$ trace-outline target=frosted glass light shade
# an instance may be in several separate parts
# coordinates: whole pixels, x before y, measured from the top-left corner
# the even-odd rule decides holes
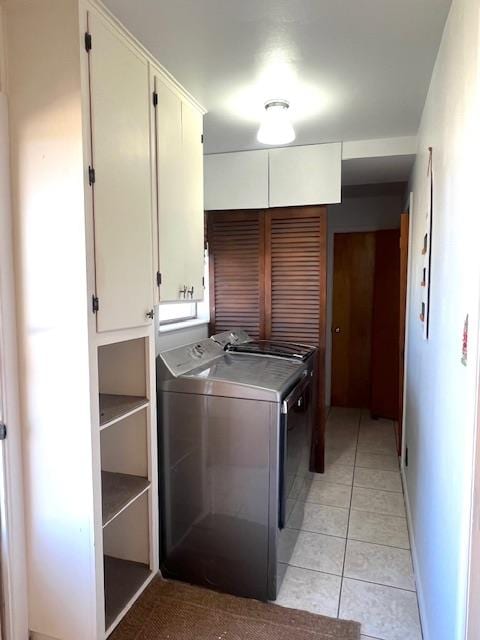
[[[264,117],[257,134],[257,139],[260,143],[270,145],[281,145],[291,143],[295,138],[295,132],[288,116],[288,110],[289,106],[288,102],[279,100],[268,102],[265,106],[265,112]]]

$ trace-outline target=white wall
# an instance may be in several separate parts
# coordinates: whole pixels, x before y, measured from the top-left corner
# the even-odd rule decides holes
[[[411,255],[411,281],[407,353],[406,400],[406,441],[409,451],[409,467],[405,470],[419,595],[425,640],[459,640],[464,637],[464,624],[475,400],[479,289],[479,215],[478,211],[479,87],[479,0],[453,0],[434,71],[420,127],[418,153],[412,182],[414,195]],[[434,207],[430,339],[424,342],[419,318],[421,247],[424,226],[428,146],[434,147]],[[467,368],[460,363],[465,314],[469,314],[469,359]]]
[[[367,195],[352,197],[344,197],[342,203],[337,205],[329,205],[328,210],[328,243],[327,266],[327,319],[326,354],[326,405],[330,405],[331,390],[332,320],[333,285],[333,262],[334,234],[342,232],[369,231],[398,228],[400,223],[400,216],[404,199],[401,190],[396,189],[392,194]]]
[[[180,346],[188,344],[204,339],[208,337],[208,322],[171,331],[162,331],[157,334],[156,347],[157,354],[164,351]]]

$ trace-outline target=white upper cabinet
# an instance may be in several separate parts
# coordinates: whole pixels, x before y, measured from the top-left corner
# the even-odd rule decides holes
[[[264,150],[205,155],[205,210],[254,209],[261,209],[272,207],[331,204],[341,202],[341,143],[288,147]]]
[[[158,100],[155,110],[157,199],[158,217],[157,221],[160,286],[160,302],[201,300],[203,295],[204,256],[203,160],[203,114],[183,98],[158,75],[154,74],[154,85]]]
[[[158,224],[158,240],[159,272],[161,276],[160,294],[162,299],[171,300],[179,300],[179,289],[184,286],[183,279],[183,267],[184,255],[181,237],[185,226],[181,202],[182,186],[182,106],[180,97],[155,76],[154,83],[157,96],[156,117],[156,145],[157,161],[156,165]]]
[[[203,165],[203,115],[196,109],[184,101],[182,105],[183,164],[183,173],[184,187],[182,200],[187,221],[184,242],[187,249],[184,258],[185,274],[184,279],[189,288],[187,295],[188,299],[203,300],[204,256],[204,188]]]
[[[262,209],[268,207],[268,151],[264,150],[205,155],[205,210],[250,209]]]
[[[137,327],[151,322],[146,314],[151,311],[153,304],[152,277],[153,272],[150,131],[149,105],[150,101],[148,61],[98,13],[89,11],[88,22],[93,44],[90,54],[90,72],[92,151],[92,165],[95,171],[93,189],[96,293],[99,300],[99,309],[97,315],[97,331],[106,331]]]
[[[337,203],[341,201],[341,143],[334,143],[273,149],[269,150],[270,169],[269,192],[269,201],[270,207],[277,207],[301,205],[317,205]]]

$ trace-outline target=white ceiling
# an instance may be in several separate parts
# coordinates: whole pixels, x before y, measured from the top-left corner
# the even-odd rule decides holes
[[[159,60],[209,111],[205,121],[206,152],[259,148],[256,133],[265,101],[274,98],[290,99],[292,117],[297,133],[296,144],[403,136],[416,134],[437,50],[451,0],[134,0],[105,0],[107,6]]]

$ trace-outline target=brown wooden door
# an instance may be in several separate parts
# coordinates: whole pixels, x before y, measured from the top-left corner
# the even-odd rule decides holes
[[[326,258],[327,214],[325,208],[312,206],[272,209],[266,213],[265,246],[265,298],[266,302],[265,325],[266,337],[274,340],[298,342],[318,346],[318,359],[317,363],[318,385],[314,402],[318,410],[317,426],[312,439],[312,456],[313,468],[318,472],[324,472],[325,406],[325,357],[326,325]]]
[[[332,316],[332,377],[331,402],[332,406],[355,407],[370,407],[371,357],[371,338],[375,258],[375,232],[335,233],[334,240],[333,307]]]
[[[375,269],[372,329],[371,401],[370,407],[372,416],[386,418],[394,420],[398,420],[399,330],[400,255],[399,249],[400,237],[399,229],[376,231]]]
[[[398,378],[399,382],[398,393],[398,417],[396,433],[398,454],[401,456],[403,415],[404,383],[405,348],[406,313],[408,272],[408,253],[409,249],[408,245],[409,237],[409,212],[401,213],[400,230],[400,295],[399,318],[399,374]]]
[[[259,211],[229,212],[209,212],[207,216],[210,268],[210,334],[217,333],[236,327],[244,328],[253,338],[265,338],[265,332],[264,223],[264,215]]]

